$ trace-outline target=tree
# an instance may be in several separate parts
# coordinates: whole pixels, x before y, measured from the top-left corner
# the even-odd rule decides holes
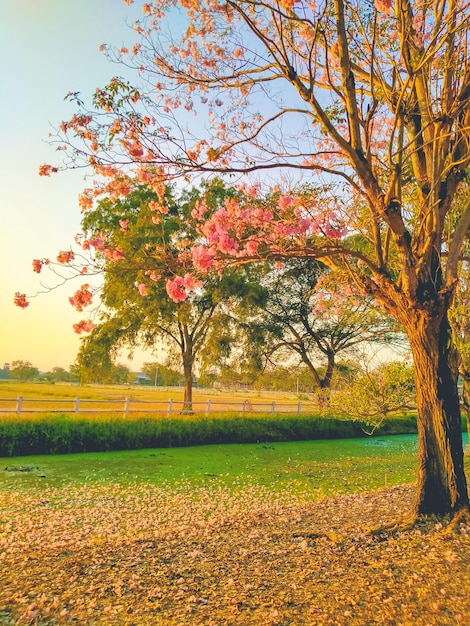
[[[207,220],[199,213],[207,243],[195,246],[194,260],[199,269],[211,265],[300,256],[316,258],[351,280],[404,326],[411,348],[415,369],[419,440],[418,484],[415,514],[454,512],[468,507],[457,384],[457,355],[452,343],[448,312],[456,287],[460,250],[470,224],[470,194],[464,180],[470,162],[469,135],[470,108],[469,11],[468,1],[375,0],[374,4],[360,1],[254,0],[178,3],[187,15],[187,27],[181,37],[170,29],[173,3],[157,0],[143,4],[144,19],[133,24],[141,39],[130,52],[107,49],[110,56],[135,68],[146,79],[139,90],[118,77],[96,92],[91,112],[82,107],[72,119],[63,123],[58,139],[71,160],[67,165],[90,164],[101,177],[97,188],[85,191],[81,205],[93,203],[93,193],[127,193],[135,177],[160,190],[170,177],[217,173],[238,174],[292,172],[292,176],[279,181],[281,189],[276,203],[271,193],[269,206],[232,204]],[[297,172],[315,179],[318,193],[308,199],[296,194],[291,177]],[[184,123],[191,110],[198,108],[211,125]],[[355,246],[349,234],[359,233],[368,247]],[[59,168],[44,164],[40,173],[47,175]],[[24,295],[16,294],[17,305],[25,306]]]
[[[391,413],[414,410],[416,405],[415,396],[415,386],[412,366],[400,361],[396,361],[389,363],[384,363],[372,369],[368,367],[361,368],[355,374],[343,387],[333,394],[332,403],[332,409],[336,414],[363,420],[374,428],[380,425],[383,419]]]
[[[12,362],[10,369],[10,377],[18,379],[23,382],[33,380],[39,378],[39,370],[35,367],[28,361],[21,360],[17,360]]]
[[[240,275],[227,272],[205,276],[203,282],[188,273],[188,246],[198,234],[189,224],[188,217],[198,205],[199,189],[182,192],[177,200],[168,186],[161,197],[149,187],[140,184],[123,198],[115,198],[111,195],[101,199],[95,208],[85,213],[82,222],[83,232],[74,238],[79,249],[60,252],[55,263],[48,259],[35,260],[32,267],[39,273],[45,265],[58,274],[58,265],[70,272],[67,278],[100,276],[103,282],[100,288],[84,283],[69,301],[79,312],[91,306],[95,295],[99,292],[101,303],[105,308],[95,312],[94,320],[88,319],[74,325],[74,331],[91,333],[83,340],[77,359],[82,382],[121,382],[114,361],[120,348],[134,348],[139,345],[154,349],[158,341],[163,341],[170,351],[175,351],[182,367],[184,379],[184,410],[191,410],[194,364],[207,343],[226,341],[228,347],[232,338],[227,336],[222,304],[235,293],[240,298],[252,288]],[[235,193],[217,181],[203,187],[206,199],[215,211],[223,199]],[[192,291],[190,298],[185,295],[189,287]]]
[[[52,368],[52,370],[46,373],[45,376],[48,380],[55,382],[78,382],[79,379],[69,367],[69,371],[67,371],[63,368],[58,366]]]
[[[387,344],[399,340],[399,335],[391,320],[375,307],[369,299],[362,298],[350,285],[332,283],[327,268],[316,260],[298,258],[289,260],[278,268],[274,267],[259,278],[266,291],[263,306],[258,309],[258,315],[249,321],[249,336],[252,347],[262,351],[271,361],[279,351],[287,360],[293,355],[306,365],[309,371],[321,405],[327,402],[338,355],[344,353],[350,353],[360,345],[375,343]],[[323,365],[318,363],[318,358],[323,359]]]
[[[157,362],[151,363],[147,362],[143,364],[142,370],[147,376],[150,381],[156,386],[180,386],[181,374],[179,371],[173,369],[167,365]]]
[[[125,366],[121,364],[115,364],[114,359],[116,355],[116,350],[113,342],[116,341],[110,331],[110,325],[99,326],[94,327],[89,336],[83,338],[77,356],[75,365],[73,372],[78,378],[81,385],[92,383],[103,384],[124,384],[129,382],[129,369]]]

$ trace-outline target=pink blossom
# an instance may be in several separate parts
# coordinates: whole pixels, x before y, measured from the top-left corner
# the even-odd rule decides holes
[[[143,148],[142,147],[139,143],[135,142],[133,144],[129,144],[128,143],[127,148],[129,155],[135,158],[139,158],[143,156],[144,152]]]
[[[81,320],[81,321],[73,325],[73,329],[75,333],[80,334],[83,332],[90,332],[97,326],[90,320]]]
[[[39,274],[41,271],[43,263],[42,261],[38,259],[34,259],[32,262],[33,270],[34,272]]]
[[[57,173],[59,168],[46,164],[39,166],[39,175],[42,176],[50,176],[52,172],[53,173]]]
[[[298,223],[298,232],[303,234],[304,233],[308,231],[312,224],[312,220],[309,218],[301,218]]]
[[[124,232],[128,230],[128,228],[129,220],[119,220],[120,228],[121,231]]]
[[[145,296],[144,297],[148,295],[147,287],[146,286],[144,283],[142,283],[138,285],[138,290],[141,296]]]
[[[256,254],[258,251],[259,244],[256,240],[252,239],[249,239],[245,245],[245,250],[247,254],[251,256]]]
[[[184,280],[181,276],[177,276],[173,279],[169,279],[166,284],[166,289],[168,296],[175,302],[185,301],[187,297],[187,293],[184,287]]]
[[[240,245],[231,237],[227,233],[223,233],[219,238],[218,246],[221,251],[225,253],[232,254],[236,253]]]
[[[113,250],[108,249],[104,250],[106,257],[114,263],[125,258],[124,254],[118,249],[117,248]]]
[[[375,7],[377,11],[386,15],[391,15],[392,9],[392,0],[375,0]]]
[[[206,205],[198,201],[196,201],[195,207],[192,209],[191,214],[193,218],[199,220],[203,219],[206,212],[208,210]]]
[[[324,227],[324,231],[326,236],[331,239],[340,239],[346,235],[347,231],[345,228],[342,229],[334,226],[330,224],[326,224]]]
[[[215,253],[213,251],[206,248],[202,246],[196,246],[192,251],[192,256],[195,268],[197,269],[204,270],[208,269],[213,265]]]
[[[58,255],[57,256],[57,261],[62,264],[65,264],[69,263],[74,260],[75,256],[73,250],[68,250],[70,251],[60,251]]]
[[[149,208],[153,211],[157,211],[161,213],[162,214],[167,214],[169,210],[167,206],[155,201],[150,201],[149,204]]]
[[[17,306],[21,308],[26,308],[30,305],[26,298],[26,294],[21,294],[20,292],[16,292],[14,298],[14,302],[15,306]]]
[[[201,287],[203,283],[199,280],[196,280],[194,276],[192,274],[186,273],[184,277],[183,278],[183,284],[185,288],[189,291],[191,291]]]
[[[278,203],[279,208],[283,210],[292,206],[296,206],[298,204],[299,200],[300,199],[296,198],[286,195],[288,196],[280,196]]]
[[[83,284],[80,289],[75,292],[74,296],[69,298],[69,301],[73,307],[74,307],[80,312],[87,306],[92,303],[92,294],[89,290],[89,284]]]

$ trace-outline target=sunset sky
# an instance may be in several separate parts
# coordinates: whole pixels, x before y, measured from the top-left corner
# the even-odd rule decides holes
[[[110,64],[98,50],[100,44],[107,43],[120,46],[133,40],[133,33],[127,24],[140,16],[140,7],[130,8],[120,0],[20,0],[0,3],[1,103],[0,129],[2,142],[0,175],[1,205],[0,251],[2,275],[1,303],[0,365],[20,359],[27,360],[44,372],[56,365],[67,368],[74,362],[80,339],[72,330],[72,324],[83,318],[68,302],[68,298],[81,284],[69,284],[33,299],[26,310],[13,306],[13,295],[17,291],[31,295],[41,289],[40,278],[53,285],[52,277],[33,274],[31,263],[34,258],[55,257],[59,250],[68,248],[79,230],[80,216],[77,200],[78,194],[85,185],[84,172],[67,172],[48,178],[38,176],[38,166],[44,163],[60,164],[60,157],[47,142],[47,137],[53,126],[70,117],[76,109],[63,98],[70,91],[79,91],[88,102],[96,87],[104,85],[116,72],[122,75],[122,70]],[[137,356],[129,365],[136,370],[151,356]]]

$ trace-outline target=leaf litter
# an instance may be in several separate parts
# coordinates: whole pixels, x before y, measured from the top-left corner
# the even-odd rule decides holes
[[[197,487],[181,480],[177,485],[159,486],[139,483],[125,487],[121,485],[94,485],[42,489],[28,494],[12,491],[0,493],[0,625],[33,624],[40,626],[80,624],[224,626],[277,625],[389,625],[438,626],[470,624],[470,524],[465,516],[458,523],[430,518],[406,530],[376,534],[369,530],[389,524],[413,506],[414,488],[409,484],[366,493],[343,495],[309,501],[293,493],[276,494],[261,485],[231,489],[224,485]]]

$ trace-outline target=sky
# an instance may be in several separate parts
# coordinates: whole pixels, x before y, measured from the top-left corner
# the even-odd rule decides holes
[[[34,258],[55,257],[60,250],[68,249],[80,227],[79,192],[87,186],[83,172],[66,171],[49,178],[38,176],[38,167],[44,163],[60,164],[60,156],[47,142],[48,133],[63,120],[69,119],[76,109],[63,99],[69,91],[79,91],[88,101],[97,87],[105,85],[114,74],[122,74],[122,70],[108,62],[98,49],[101,43],[119,46],[133,42],[133,33],[128,24],[140,17],[140,6],[129,7],[121,0],[0,0],[0,197],[0,265],[1,269],[0,310],[0,367],[16,360],[27,360],[42,371],[47,371],[56,366],[67,368],[74,362],[79,346],[79,336],[73,332],[72,325],[85,317],[73,309],[67,299],[81,284],[70,284],[32,299],[27,310],[13,306],[13,296],[17,291],[31,295],[40,290],[43,277],[33,273],[31,263]],[[153,360],[150,354],[137,354],[131,363],[124,358],[118,360],[138,371],[143,362]]]

